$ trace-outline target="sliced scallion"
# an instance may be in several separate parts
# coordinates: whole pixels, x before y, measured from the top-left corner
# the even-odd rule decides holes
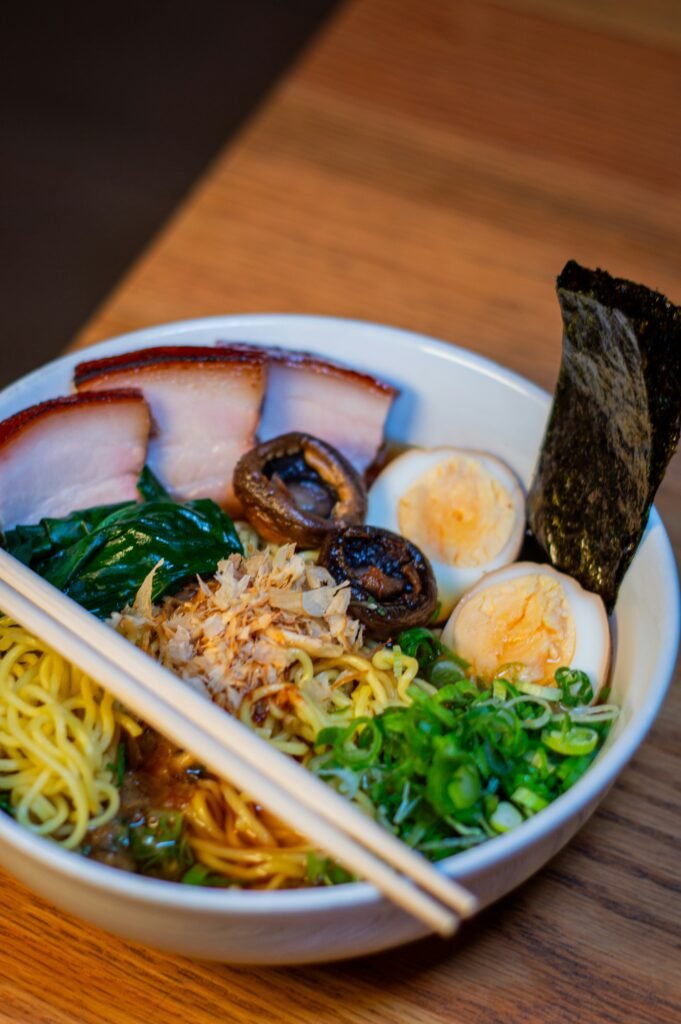
[[[480,777],[474,765],[470,764],[461,764],[454,772],[452,778],[447,787],[447,794],[457,810],[462,810],[473,806],[477,801],[481,792]]]
[[[598,734],[595,730],[579,726],[572,726],[566,730],[562,729],[544,730],[542,734],[542,741],[549,749],[559,754],[570,756],[580,756],[588,754],[595,750],[599,739]]]
[[[519,826],[524,820],[522,815],[519,810],[510,803],[506,801],[501,801],[489,819],[490,824],[495,831],[499,833],[505,833]]]
[[[522,680],[517,680],[515,686],[521,693],[551,701],[559,700],[562,695],[562,690],[554,686],[544,685]]]
[[[358,803],[362,809],[413,847],[436,859],[514,828],[569,789],[587,771],[605,739],[617,709],[613,706],[588,707],[575,702],[588,697],[587,676],[567,668],[551,686],[522,682],[523,666],[508,665],[487,683],[467,673],[465,665],[442,645],[436,633],[421,628],[401,634],[392,667],[400,668],[405,656],[418,658],[420,683],[409,687],[410,706],[391,706],[378,716],[341,724],[336,718],[317,734],[317,751],[307,766]]]
[[[561,667],[555,671],[555,680],[561,691],[561,701],[565,707],[574,707],[589,704],[594,694],[593,687],[587,673],[566,667]]]
[[[547,806],[548,802],[544,797],[525,786],[521,786],[516,789],[511,796],[511,800],[516,804],[533,813],[535,813]]]
[[[515,707],[520,708],[527,705],[534,704],[542,709],[540,714],[532,718],[521,718],[521,728],[533,730],[542,728],[551,721],[552,715],[550,704],[544,698],[522,695],[509,700],[506,704],[507,708]]]
[[[573,722],[584,723],[588,724],[606,722],[612,721],[618,717],[620,709],[616,705],[610,704],[603,704],[581,708],[577,708],[571,711],[570,716]]]

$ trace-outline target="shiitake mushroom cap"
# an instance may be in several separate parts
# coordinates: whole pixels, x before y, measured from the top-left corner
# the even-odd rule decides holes
[[[360,476],[346,458],[333,447],[320,439],[306,433],[292,432],[262,443],[243,455],[237,464],[233,479],[235,492],[250,522],[265,539],[277,542],[295,542],[302,546],[318,548],[330,532],[365,521],[367,506],[366,488]]]
[[[437,604],[437,586],[429,561],[418,547],[400,535],[381,528],[370,526],[352,526],[343,531],[337,531],[327,537],[320,551],[319,563],[327,569],[338,583],[349,580],[352,596],[348,612],[364,624],[368,633],[376,639],[385,640],[408,628],[426,624],[431,620]]]

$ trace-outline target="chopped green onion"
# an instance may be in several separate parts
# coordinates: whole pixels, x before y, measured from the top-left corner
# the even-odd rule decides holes
[[[561,700],[565,691],[575,700],[586,695],[582,677],[571,669],[560,675],[563,685],[547,686],[523,682],[521,666],[509,665],[488,684],[467,674],[459,659],[430,630],[418,629],[401,633],[393,664],[399,671],[402,654],[418,657],[420,684],[409,687],[410,706],[390,706],[380,715],[322,729],[317,736],[317,751],[307,766],[358,804],[408,845],[436,859],[514,828],[569,789],[587,770],[604,740],[617,709],[613,707],[568,706]],[[332,884],[336,871],[320,858],[311,875],[318,884]]]
[[[354,799],[358,792],[360,787],[361,779],[356,773],[348,768],[326,768],[314,769],[319,776],[333,784],[339,793],[349,799]],[[309,762],[309,766],[312,767],[312,762]]]
[[[118,788],[122,787],[124,780],[126,765],[126,749],[124,743],[119,743],[117,748],[116,767],[116,779]]]
[[[449,792],[449,786],[458,768],[465,764],[473,764],[470,756],[461,750],[456,737],[452,734],[448,736],[439,736],[434,739],[432,746],[432,758],[431,763],[426,772],[426,795],[429,802],[439,814],[445,815],[458,808]]]
[[[561,792],[565,792],[581,778],[592,762],[594,754],[589,755],[565,757],[561,764],[556,768],[556,776],[561,782]]]
[[[487,794],[483,799],[483,804],[485,812],[488,818],[491,817],[498,807],[499,803],[499,797],[494,794]]]
[[[562,667],[556,670],[554,678],[561,691],[560,699],[565,707],[575,707],[579,705],[588,705],[593,698],[594,694],[591,682],[587,674],[581,671],[566,667]]]
[[[538,746],[532,753],[530,757],[530,763],[536,770],[540,778],[544,781],[555,770],[549,759],[545,746]]]
[[[363,765],[367,765],[375,760],[380,750],[382,743],[382,737],[375,720],[367,717],[356,718],[347,728],[332,727],[321,730],[317,737],[317,745],[329,744],[333,747],[337,760],[342,766],[349,767]]]
[[[210,875],[210,869],[205,865],[196,863],[186,871],[181,880],[183,884],[192,885],[203,886],[207,877]]]
[[[573,722],[590,724],[593,723],[610,722],[617,718],[620,710],[616,705],[610,704],[601,704],[577,709],[571,711],[570,716]]]
[[[343,868],[330,859],[313,852],[307,854],[307,880],[316,885],[330,885],[353,881],[353,876]]]
[[[432,859],[436,860],[460,851],[465,850],[477,845],[484,841],[486,837],[483,832],[478,831],[476,834],[468,836],[450,837],[424,842],[419,845],[420,852],[430,855]]]
[[[578,726],[574,726],[566,730],[544,730],[542,734],[542,742],[551,750],[562,755],[579,756],[588,754],[595,750],[599,739],[598,734],[595,730]]]
[[[495,831],[499,833],[504,833],[513,829],[522,824],[524,819],[521,813],[509,802],[503,801],[498,804],[496,809],[490,817],[490,824]]]
[[[442,645],[438,639],[429,629],[418,627],[401,632],[398,637],[398,642],[401,649],[406,655],[417,658],[422,673],[427,674],[431,664],[442,652]]]
[[[194,859],[191,849],[184,834],[184,815],[178,811],[159,810],[148,812],[144,818],[131,822],[128,828],[128,839],[130,852],[141,872],[163,878],[174,879],[181,877],[192,864]]]
[[[479,693],[477,685],[471,680],[464,677],[441,687],[438,692],[432,699],[441,705],[448,704],[464,706],[469,704],[478,697]]]
[[[494,700],[503,701],[509,697],[513,697],[517,696],[518,692],[517,688],[506,679],[495,678],[492,683],[492,695]]]
[[[517,707],[520,714],[523,707],[531,704],[535,704],[542,708],[542,713],[533,718],[521,717],[521,728],[533,730],[543,728],[552,718],[552,713],[551,708],[548,702],[542,698],[522,695],[513,698],[505,703],[508,708]]]
[[[437,623],[441,613],[442,605],[441,601],[437,601],[435,608],[428,621],[432,624],[436,624]]]
[[[542,809],[548,805],[548,801],[537,793],[525,786],[522,786],[517,788],[511,796],[513,803],[518,804],[525,809],[533,813]]]
[[[116,756],[116,762],[107,762],[106,768],[115,775],[115,781],[118,788],[122,788],[126,767],[126,752],[124,743],[119,743],[117,747]]]
[[[515,685],[521,693],[548,700],[559,700],[563,694],[561,688],[537,684],[529,681],[517,680]]]
[[[182,884],[205,887],[218,888],[227,887],[233,884],[229,878],[218,874],[212,873],[206,865],[196,863],[185,872],[181,879]]]
[[[399,633],[398,640],[399,646],[405,654],[418,660],[421,676],[429,680],[430,669],[435,660],[445,654],[451,660],[457,663],[462,670],[469,668],[468,663],[461,659],[442,643],[438,637],[430,630],[423,627],[416,627]]]
[[[452,685],[465,679],[463,671],[459,663],[446,654],[438,657],[432,665],[428,677],[428,681],[439,690],[446,685]]]
[[[447,794],[457,810],[467,809],[475,804],[480,796],[481,786],[479,774],[473,764],[461,764],[453,773],[452,780],[447,787]]]

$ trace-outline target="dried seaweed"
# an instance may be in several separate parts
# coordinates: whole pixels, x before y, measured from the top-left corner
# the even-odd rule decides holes
[[[575,577],[586,588],[601,595],[609,611],[614,607],[618,589],[644,532],[653,500],[669,461],[677,447],[681,425],[681,311],[660,294],[630,281],[613,278],[604,271],[587,269],[570,260],[557,279],[557,292],[564,323],[563,354],[554,401],[528,500],[530,530],[555,566]]]

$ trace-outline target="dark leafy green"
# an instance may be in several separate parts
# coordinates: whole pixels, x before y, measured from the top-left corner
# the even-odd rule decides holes
[[[153,578],[152,601],[176,589],[192,576],[213,573],[220,560],[242,548],[232,520],[214,501],[205,498],[178,504],[170,498],[150,471],[146,467],[137,486],[145,500],[75,512],[63,519],[46,519],[36,526],[19,526],[6,534],[5,542],[9,551],[83,606],[102,618],[132,602],[145,577],[162,561]]]
[[[137,489],[142,499],[146,501],[167,499],[171,501],[171,496],[148,466],[144,466],[137,484]]]
[[[12,555],[27,565],[34,569],[64,549],[90,535],[109,517],[131,506],[132,501],[74,512],[62,519],[44,518],[39,524],[26,526],[20,524],[5,534],[5,546]]]

